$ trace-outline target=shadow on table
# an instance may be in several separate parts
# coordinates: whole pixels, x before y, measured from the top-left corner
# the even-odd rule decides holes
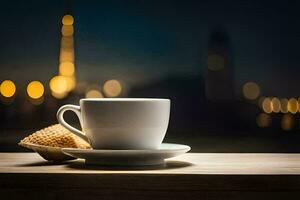
[[[44,160],[46,161],[35,162],[23,164],[18,165],[16,166],[23,167],[27,167],[42,166],[52,166],[61,165],[65,165],[69,164],[73,162],[72,160],[59,162],[48,161]]]
[[[51,166],[60,165],[64,166],[68,168],[80,170],[155,170],[170,169],[174,169],[188,167],[193,165],[192,163],[181,161],[166,161],[165,164],[160,165],[146,166],[106,166],[90,165],[86,165],[84,161],[85,160],[72,160],[68,161],[60,162],[45,161],[35,162],[18,165],[20,167],[44,166]]]
[[[160,165],[148,166],[106,166],[90,165],[86,165],[84,161],[82,160],[78,160],[75,162],[71,162],[66,165],[66,167],[74,169],[83,170],[154,170],[171,169],[182,168],[192,166],[193,164],[188,162],[180,161],[166,161],[165,164]]]

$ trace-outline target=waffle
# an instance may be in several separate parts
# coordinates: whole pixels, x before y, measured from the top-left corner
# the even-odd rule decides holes
[[[19,144],[24,147],[34,150],[47,160],[59,161],[72,159],[73,158],[62,153],[61,148],[72,148],[89,149],[91,148],[89,144],[80,138],[76,136],[59,124],[56,124],[37,131],[21,140]]]

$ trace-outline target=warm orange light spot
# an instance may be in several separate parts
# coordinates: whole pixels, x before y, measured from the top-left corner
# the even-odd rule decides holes
[[[253,100],[257,98],[259,96],[260,92],[260,87],[254,82],[248,82],[244,84],[243,89],[243,94],[246,99]]]
[[[2,96],[7,97],[11,97],[15,94],[16,90],[16,87],[13,81],[9,80],[6,80],[2,82],[0,86],[0,94],[1,92]]]
[[[257,116],[256,121],[258,126],[263,128],[266,127],[270,126],[271,122],[272,121],[270,116],[268,114],[264,113],[261,113]]]
[[[273,112],[272,111],[272,107],[270,98],[265,98],[262,103],[262,107],[264,111],[264,112],[269,113]]]
[[[74,23],[74,19],[72,15],[64,15],[62,19],[62,24],[65,25],[72,25]]]
[[[74,33],[74,27],[71,25],[63,25],[61,31],[62,35],[65,36],[72,36]]]
[[[281,125],[282,129],[287,131],[292,129],[294,125],[294,120],[292,115],[290,114],[284,114],[281,121]]]
[[[281,108],[280,100],[278,98],[274,97],[274,99],[273,97],[271,101],[272,107],[272,111],[276,113],[280,112]]]
[[[122,86],[120,82],[117,80],[109,80],[104,83],[103,90],[106,96],[109,97],[116,97],[120,95],[122,90]]]
[[[61,63],[60,63],[59,67],[59,71],[60,75],[67,76],[73,76],[75,71],[75,68],[74,63],[70,62],[63,62]]]
[[[33,99],[37,99],[43,96],[44,92],[44,87],[42,83],[38,81],[33,81],[29,83],[27,87],[27,93],[29,97]]]
[[[102,94],[99,90],[94,89],[87,91],[87,92],[85,96],[87,98],[103,98],[103,95]]]
[[[63,94],[67,92],[68,90],[68,84],[66,80],[63,76],[54,76],[50,81],[49,85],[52,92],[56,94]]]
[[[298,102],[295,98],[290,98],[292,99],[289,99],[288,104],[287,108],[288,106],[288,111],[294,114],[297,113],[298,109]]]
[[[225,62],[224,57],[220,55],[216,55],[218,54],[214,55],[209,55],[207,61],[208,69],[212,70],[213,71],[218,71],[224,68]]]

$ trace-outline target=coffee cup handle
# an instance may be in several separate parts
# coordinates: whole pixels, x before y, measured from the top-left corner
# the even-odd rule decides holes
[[[71,105],[65,105],[61,107],[60,107],[58,111],[57,112],[57,119],[59,123],[74,134],[81,138],[87,142],[89,143],[89,141],[87,137],[83,132],[77,129],[70,125],[64,120],[63,116],[66,110],[67,111],[72,111],[76,114],[79,119],[81,126],[82,126],[81,112],[80,107],[81,106]]]

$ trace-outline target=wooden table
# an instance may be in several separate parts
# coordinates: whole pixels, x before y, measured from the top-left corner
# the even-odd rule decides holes
[[[0,189],[1,199],[19,199],[25,197],[29,199],[91,199],[132,199],[222,199],[273,199],[300,198],[300,154],[212,154],[190,153],[167,160],[166,167],[128,169],[122,168],[110,168],[85,166],[83,160],[77,160],[61,164],[48,163],[34,153],[0,153]]]

